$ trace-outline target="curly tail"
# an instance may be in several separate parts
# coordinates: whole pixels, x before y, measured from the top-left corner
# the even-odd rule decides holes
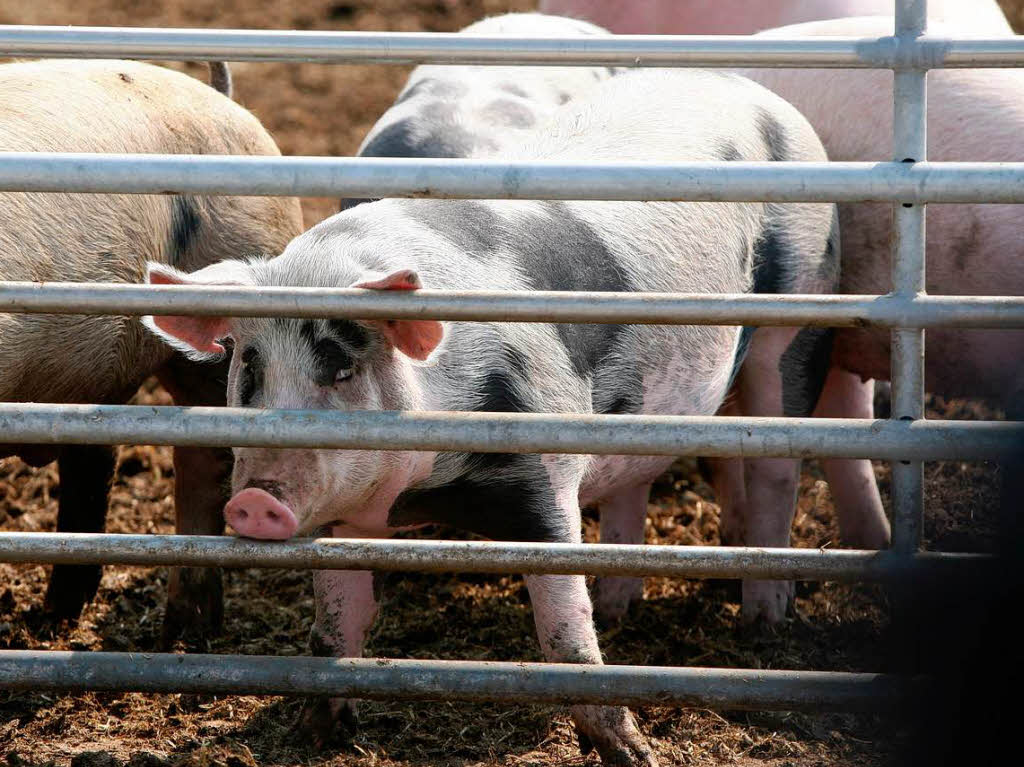
[[[210,72],[210,86],[227,97],[232,99],[233,93],[233,88],[231,72],[226,62],[214,61],[207,62]]]

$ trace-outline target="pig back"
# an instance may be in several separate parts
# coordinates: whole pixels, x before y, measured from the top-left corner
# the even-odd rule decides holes
[[[183,196],[41,193],[1,193],[0,198],[0,279],[47,282],[143,282],[147,259],[193,269],[224,258],[279,252],[302,227],[297,201],[271,198],[200,198]],[[176,72],[145,64],[117,61],[44,61],[0,66],[0,99],[7,107],[0,119],[0,148],[4,151],[108,152],[179,154],[279,154],[275,144],[251,114],[203,83]],[[100,402],[122,401],[170,354],[134,318],[62,315],[0,315],[0,399],[9,401]]]

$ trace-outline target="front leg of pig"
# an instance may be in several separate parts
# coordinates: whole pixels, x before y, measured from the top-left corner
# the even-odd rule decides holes
[[[361,657],[367,633],[376,617],[380,605],[374,588],[374,574],[370,571],[316,571],[313,577],[316,615],[310,638],[311,654],[322,657]],[[315,748],[322,748],[340,731],[345,734],[352,734],[356,724],[356,701],[348,699],[317,696],[307,700],[300,716],[300,729],[312,736]]]
[[[526,577],[534,613],[538,636],[546,660],[550,662],[598,664],[603,663],[593,623],[591,603],[583,575],[540,575]],[[584,754],[596,747],[605,767],[657,766],[657,761],[629,710],[620,706],[576,705],[571,710]]]
[[[230,496],[229,483],[233,461],[230,449],[202,447],[175,447],[174,452],[175,486],[175,532],[182,535],[221,535],[224,531],[223,508]],[[186,636],[200,637],[218,633],[223,623],[223,588],[221,568],[170,568],[167,603],[162,633],[162,643],[166,650],[176,639]],[[156,374],[178,406],[223,406],[226,400],[225,394],[227,363],[193,363],[176,354]]]
[[[538,636],[545,659],[549,662],[599,664],[603,663],[593,622],[591,602],[583,575],[537,575],[526,578],[533,608]],[[576,705],[571,708],[583,753],[596,748],[605,767],[656,767],[657,760],[637,726],[633,714],[624,706]],[[555,526],[565,531],[563,543],[581,543],[581,512],[573,493],[557,493],[561,508],[557,510],[565,519],[565,524]]]

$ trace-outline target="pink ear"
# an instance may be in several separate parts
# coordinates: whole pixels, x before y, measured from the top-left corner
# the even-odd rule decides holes
[[[432,320],[388,320],[371,322],[394,347],[413,360],[426,361],[443,340],[444,330],[442,323]],[[360,281],[351,287],[379,290],[415,290],[422,287],[419,275],[411,269],[403,269],[384,276]]]
[[[411,269],[403,269],[379,278],[365,280],[355,283],[351,287],[380,290],[415,290],[422,287],[419,275]]]
[[[226,350],[217,340],[230,334],[230,321],[224,317],[155,315],[143,318],[144,324],[173,346],[189,354],[221,354]],[[185,274],[165,265],[153,263],[149,266],[148,283],[154,285],[231,284],[226,282],[204,279],[203,270],[192,275]]]

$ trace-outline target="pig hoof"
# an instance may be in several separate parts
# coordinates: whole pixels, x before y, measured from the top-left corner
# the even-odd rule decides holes
[[[794,593],[794,584],[790,581],[744,581],[742,591],[742,618],[745,623],[749,624],[759,621],[769,625],[781,623],[785,618]]]
[[[97,566],[76,566],[58,565],[53,568],[44,601],[45,609],[58,619],[76,620],[84,607],[96,595],[101,577],[101,568]]]
[[[355,701],[347,699],[320,697],[307,699],[300,714],[298,728],[302,736],[310,738],[315,749],[322,750],[335,740],[347,741],[354,737],[358,724]]]
[[[594,609],[594,616],[597,623],[605,628],[617,625],[625,617],[633,603],[643,600],[643,582],[642,578],[620,577],[600,577],[595,581],[592,598]]]
[[[205,638],[219,634],[223,623],[223,586],[221,571],[215,568],[173,568],[170,573],[166,608],[161,637],[163,649],[168,649],[179,639]]]
[[[633,716],[627,709],[620,707],[579,706],[573,708],[581,752],[585,755],[596,748],[604,767],[658,767],[658,762],[646,740],[637,727]]]

